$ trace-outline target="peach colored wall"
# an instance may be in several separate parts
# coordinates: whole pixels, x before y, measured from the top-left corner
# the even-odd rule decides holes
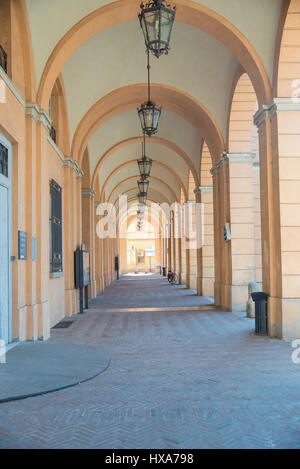
[[[65,282],[64,277],[54,279],[50,278],[49,269],[49,265],[45,267],[48,268],[49,284],[49,301],[50,323],[50,327],[52,327],[62,319],[63,319],[66,313],[65,308]],[[62,161],[49,143],[48,142],[47,153],[47,161],[48,171],[45,179],[48,179],[48,185],[44,188],[45,196],[45,208],[49,218],[49,198],[50,194],[49,189],[49,180],[54,179],[62,188],[62,198],[63,204],[62,209],[64,214],[64,205],[65,201],[64,196],[64,167]],[[63,265],[64,271],[68,260],[67,251],[68,247],[64,243],[63,258]],[[49,238],[47,241],[49,247]],[[48,251],[48,260],[49,258],[49,249]]]
[[[278,72],[278,97],[290,97],[294,91],[296,93],[298,88],[298,97],[300,85],[299,86],[300,71],[300,0],[291,0],[282,36]]]
[[[248,153],[252,151],[251,144],[251,140],[253,124],[253,116],[255,111],[257,99],[253,86],[248,75],[245,72],[238,81],[233,97],[230,114],[229,137],[229,153]]]
[[[210,171],[212,167],[212,159],[207,144],[204,143],[202,151],[200,169],[201,202],[204,204],[205,217],[204,230],[204,245],[202,249],[202,294],[205,296],[214,296],[214,283],[215,279],[214,258],[214,234],[213,203],[213,180]],[[211,193],[207,188],[211,187]]]

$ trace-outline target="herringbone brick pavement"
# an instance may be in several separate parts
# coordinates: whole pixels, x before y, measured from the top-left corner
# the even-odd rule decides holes
[[[169,286],[164,278],[154,277],[123,277],[92,302],[90,311],[78,318],[69,329],[52,331],[53,341],[64,341],[100,347],[111,357],[111,364],[108,370],[94,380],[76,387],[48,395],[0,405],[0,448],[98,448],[121,449],[157,448],[161,449],[192,448],[300,448],[300,365],[292,364],[290,344],[253,335],[254,322],[237,314],[214,311],[207,307],[211,300],[196,297],[191,291],[175,286]],[[164,311],[164,307],[183,306],[182,310]],[[197,311],[187,308],[198,306],[204,306]],[[148,310],[137,310],[145,306]]]

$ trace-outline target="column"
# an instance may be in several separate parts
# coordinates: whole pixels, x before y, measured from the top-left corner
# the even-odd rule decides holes
[[[230,201],[231,223],[231,231],[232,239],[231,244],[232,266],[232,311],[246,311],[246,305],[248,298],[248,284],[255,281],[255,253],[254,230],[254,195],[253,172],[253,162],[255,154],[239,154],[228,154],[229,166]]]
[[[97,294],[96,269],[95,265],[96,259],[96,245],[97,241],[95,238],[95,208],[94,199],[96,195],[95,191],[89,188],[84,188],[86,189],[82,189],[82,242],[85,246],[86,250],[90,251],[91,267],[91,281],[90,294],[91,298],[95,298]]]
[[[202,260],[201,247],[198,246],[198,241],[197,230],[201,229],[201,227],[198,227],[196,221],[197,217],[196,212],[197,208],[197,204],[199,199],[198,195],[196,194],[197,201],[187,201],[185,205],[185,210],[184,214],[186,230],[185,235],[186,233],[185,246],[186,244],[187,282],[187,288],[192,289],[197,291],[197,295],[200,296],[202,295],[202,284],[201,280],[202,270]]]
[[[285,225],[284,217],[288,214],[290,206],[280,214],[279,175],[278,127],[277,124],[276,105],[274,102],[269,105],[264,106],[255,114],[254,121],[258,128],[259,138],[260,170],[261,206],[261,224],[262,246],[262,290],[270,295],[268,307],[269,333],[271,337],[276,337],[281,338],[283,334],[282,315],[282,269],[281,244],[281,235],[280,218],[283,217],[282,221]],[[286,220],[288,224],[292,222],[288,215]],[[290,121],[292,126],[296,121],[292,118]],[[284,168],[280,168],[281,174],[283,174]],[[292,209],[289,213],[294,213]],[[289,238],[288,243],[292,242]],[[287,159],[284,164],[289,161]]]
[[[267,106],[263,106],[256,115],[254,120],[259,129],[260,149],[261,195],[262,225],[262,269],[263,291],[270,294],[268,307],[269,311],[269,332],[271,336],[291,340],[299,338],[300,334],[300,266],[300,162],[300,137],[299,133],[300,123],[300,101],[292,98],[276,98]]]
[[[224,227],[226,223],[230,223],[230,201],[229,178],[229,158],[223,153],[219,162],[211,171],[213,177],[214,193],[214,241],[215,263],[215,302],[216,306],[221,308],[226,311],[231,311],[232,303],[232,271],[231,242],[224,242]]]
[[[204,243],[201,251],[202,259],[202,273],[201,277],[202,285],[202,296],[214,296],[214,283],[215,279],[214,258],[214,230],[213,207],[213,186],[200,186],[197,190],[200,196],[200,198],[204,212]]]

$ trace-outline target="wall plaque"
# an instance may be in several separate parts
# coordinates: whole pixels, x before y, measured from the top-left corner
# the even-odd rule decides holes
[[[22,231],[19,231],[18,234],[18,259],[21,260],[26,260],[27,258],[27,233]]]

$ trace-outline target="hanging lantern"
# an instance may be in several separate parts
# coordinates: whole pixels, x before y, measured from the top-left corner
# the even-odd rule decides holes
[[[152,166],[152,160],[145,155],[145,132],[144,134],[144,138],[142,148],[142,159],[140,159],[138,160],[138,164],[140,175],[142,180],[145,180],[150,177],[151,170]]]
[[[147,102],[143,103],[139,109],[138,108],[138,113],[143,133],[148,135],[150,137],[155,134],[158,130],[158,126],[161,113],[161,107],[157,106],[154,102],[151,101],[150,73],[150,64],[149,51],[147,51],[147,58],[148,80],[148,98]]]
[[[164,54],[168,54],[171,35],[176,13],[176,6],[172,6],[165,0],[151,0],[145,4],[141,3],[141,12],[139,16],[140,23],[143,33],[147,50],[149,50],[158,58]]]
[[[149,187],[149,181],[141,180],[140,179],[137,183],[139,188],[140,193],[143,193],[147,195]]]
[[[147,193],[139,193],[138,195],[138,199],[140,204],[146,205],[147,197]]]
[[[139,203],[138,206],[138,210],[139,212],[144,214],[145,213],[146,205],[143,203]]]
[[[158,130],[158,126],[161,113],[161,108],[155,105],[155,103],[149,101],[142,104],[138,111],[139,118],[141,123],[142,131],[150,137],[155,134],[156,134]]]

